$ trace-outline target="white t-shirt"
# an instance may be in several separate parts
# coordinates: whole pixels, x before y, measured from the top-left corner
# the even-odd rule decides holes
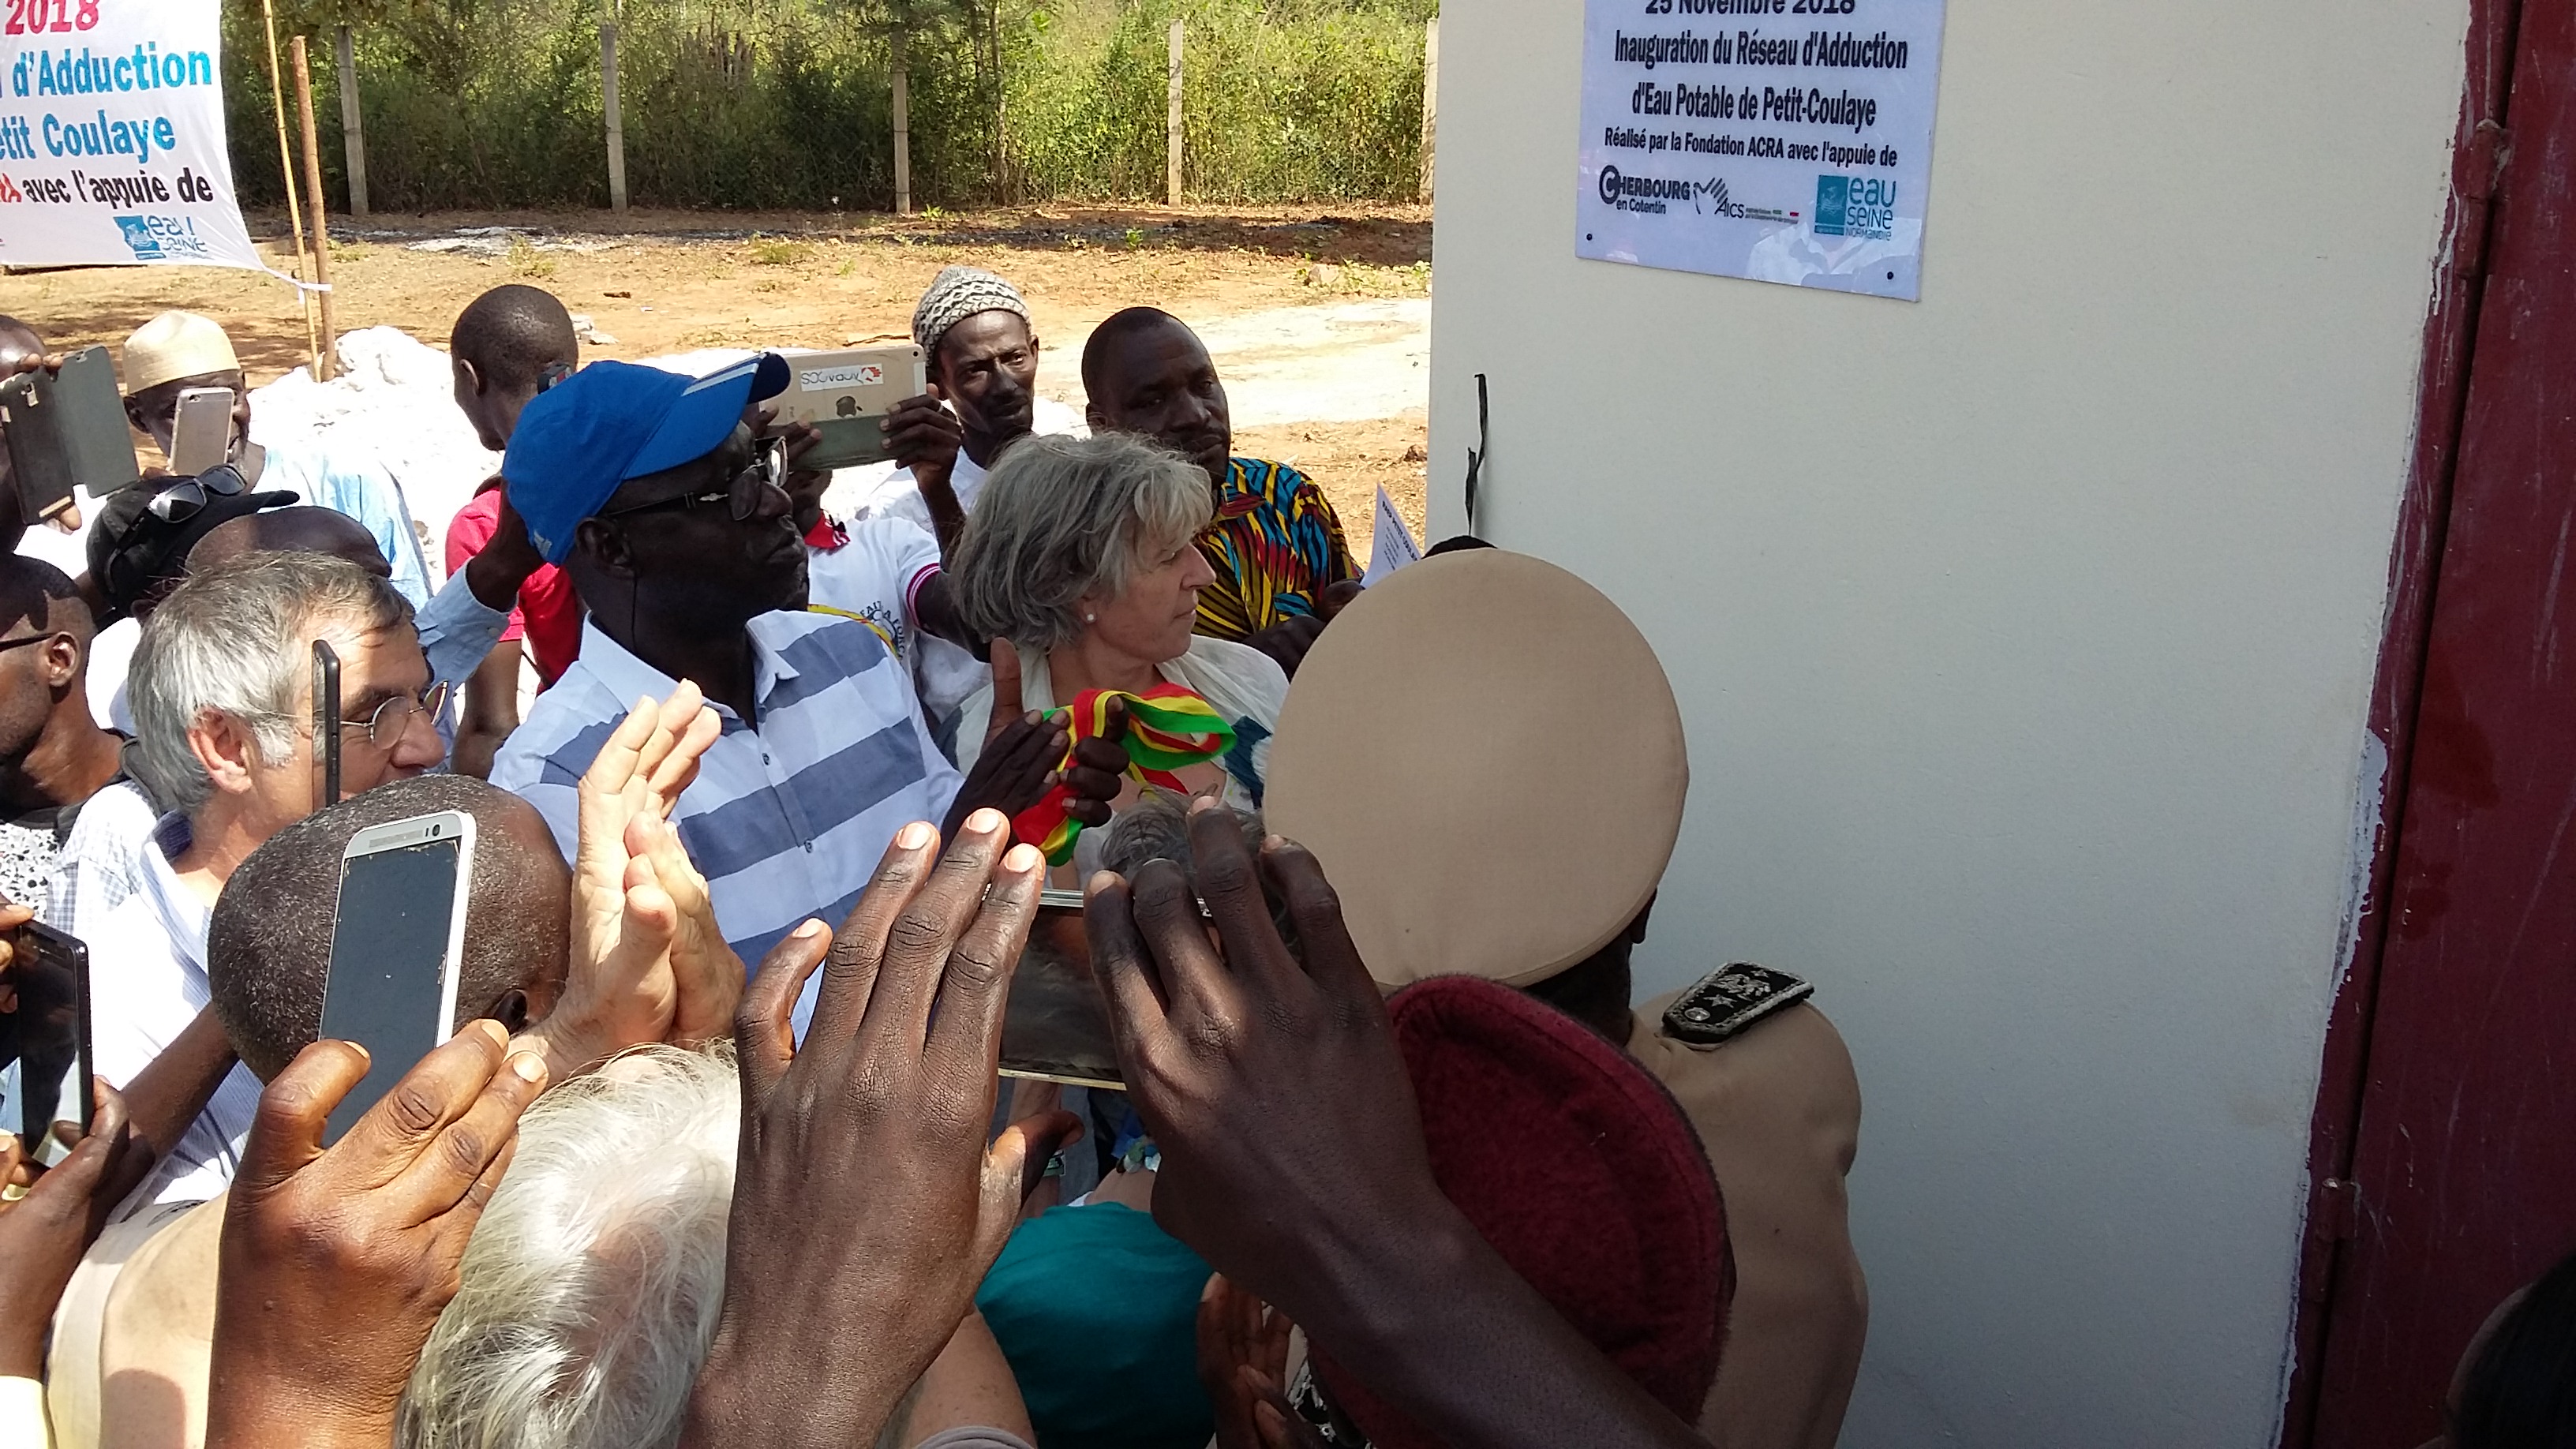
[[[937,544],[927,527],[896,515],[862,517],[848,526],[849,542],[836,550],[809,549],[809,603],[816,608],[862,619],[884,637],[909,672],[935,743],[954,761],[956,728],[963,701],[990,682],[990,668],[957,645],[919,631],[917,595],[924,581],[941,566]]]
[[[120,1089],[185,1031],[209,1003],[211,994],[204,958],[210,909],[179,881],[169,862],[186,850],[189,836],[185,817],[166,816],[140,850],[136,891],[84,930],[92,961],[93,1056],[97,1074]],[[261,1083],[237,1061],[179,1142],[122,1210],[129,1213],[151,1203],[202,1201],[221,1193],[235,1174],[260,1097]]]
[[[893,517],[867,517],[847,526],[848,541],[835,549],[808,548],[810,607],[862,621],[875,630],[900,660],[910,663],[917,634],[914,592],[941,565],[937,543],[927,529]]]

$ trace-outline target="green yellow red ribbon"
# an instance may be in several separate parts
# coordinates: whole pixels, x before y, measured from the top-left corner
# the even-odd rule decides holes
[[[1188,689],[1168,683],[1142,693],[1098,689],[1083,692],[1067,707],[1050,714],[1066,727],[1070,740],[1059,771],[1071,766],[1074,750],[1083,740],[1107,734],[1111,701],[1124,701],[1128,726],[1119,742],[1130,761],[1126,773],[1140,782],[1187,794],[1189,789],[1172,771],[1223,756],[1234,745],[1235,733],[1211,704]],[[1083,823],[1068,812],[1074,793],[1060,781],[1036,804],[1013,818],[1014,836],[1039,846],[1052,866],[1070,861]]]

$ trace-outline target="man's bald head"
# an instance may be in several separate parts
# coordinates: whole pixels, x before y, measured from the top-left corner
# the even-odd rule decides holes
[[[94,634],[94,620],[72,580],[51,564],[27,555],[0,554],[0,638],[40,632],[68,633],[85,646]]]
[[[1190,328],[1169,313],[1150,307],[1133,307],[1111,315],[1094,330],[1084,347],[1081,372],[1087,396],[1087,418],[1095,431],[1122,431],[1150,437],[1198,465],[1216,487],[1228,473],[1232,442],[1229,403],[1208,351]]]
[[[336,510],[315,506],[290,506],[236,517],[210,530],[188,551],[187,566],[190,574],[205,572],[241,555],[256,552],[311,552],[344,559],[381,578],[391,579],[392,571],[373,535],[359,522]]]
[[[450,350],[455,401],[474,426],[482,446],[495,451],[504,449],[525,404],[578,365],[578,338],[569,313],[554,295],[529,285],[509,284],[486,291],[463,309],[451,334]]]
[[[14,371],[19,358],[30,356],[42,356],[44,345],[39,334],[28,324],[15,317],[0,315],[0,373]]]
[[[474,817],[476,834],[457,996],[457,1022],[491,1015],[513,1030],[551,1010],[567,970],[570,874],[542,817],[526,801],[469,777],[436,773],[386,783],[285,828],[255,850],[228,880],[208,924],[207,963],[213,1006],[235,1051],[260,1079],[270,1079],[319,1035],[343,852],[360,829],[453,809]]]
[[[0,639],[30,641],[0,651],[0,765],[18,769],[49,735],[60,739],[68,730],[94,730],[87,704],[84,676],[94,621],[70,580],[48,563],[18,554],[0,554]]]

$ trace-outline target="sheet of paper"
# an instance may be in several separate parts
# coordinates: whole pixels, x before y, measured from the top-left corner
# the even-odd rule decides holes
[[[1917,300],[1945,0],[1587,0],[1577,206],[1578,257]]]
[[[1420,559],[1422,551],[1386,490],[1382,486],[1377,489],[1374,513],[1372,557],[1362,583],[1372,586],[1393,572]]]

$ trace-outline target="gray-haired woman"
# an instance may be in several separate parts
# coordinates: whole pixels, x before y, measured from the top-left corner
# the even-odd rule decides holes
[[[1007,697],[1014,664],[1022,708],[1049,710],[1095,688],[1139,693],[1169,682],[1201,696],[1233,726],[1236,743],[1223,758],[1176,772],[1192,791],[1247,810],[1259,807],[1268,748],[1289,683],[1278,664],[1252,647],[1193,634],[1198,590],[1216,579],[1194,542],[1213,514],[1205,475],[1179,456],[1133,435],[1105,434],[1084,438],[1037,436],[1020,441],[994,468],[948,568],[959,613],[970,628],[995,639],[995,674]],[[991,717],[995,688],[989,684],[966,701],[958,734],[960,769],[971,768]],[[1132,780],[1113,809],[1133,801],[1137,787]]]

